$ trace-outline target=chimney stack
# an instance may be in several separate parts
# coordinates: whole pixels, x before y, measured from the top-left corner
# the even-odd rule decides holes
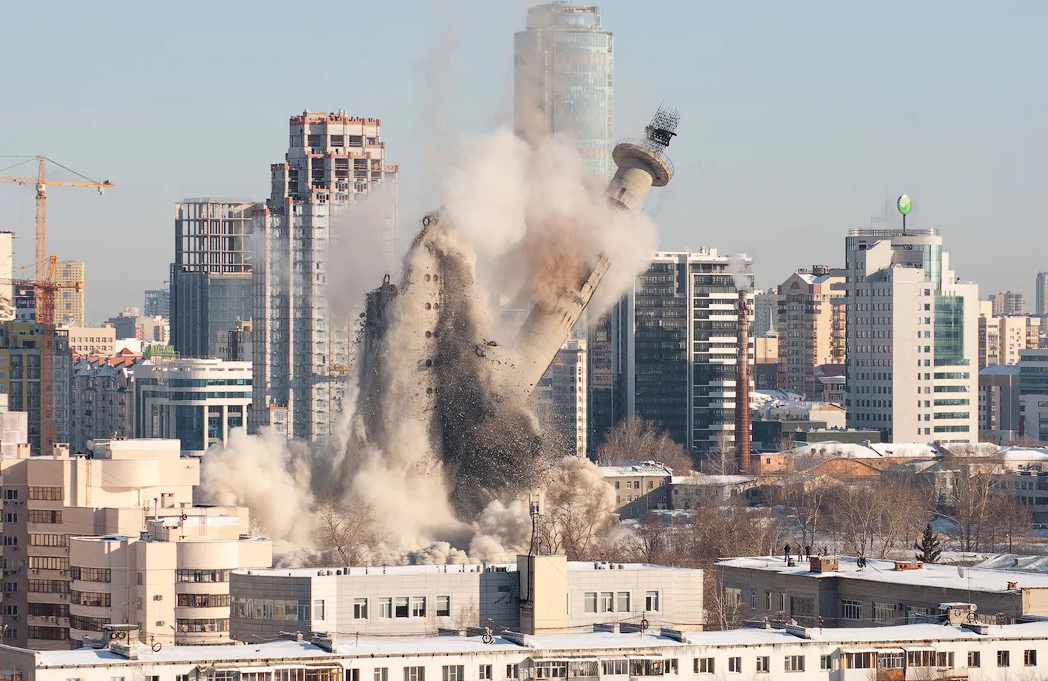
[[[747,474],[751,472],[751,443],[749,369],[749,359],[748,348],[750,331],[749,326],[749,313],[747,301],[748,289],[739,287],[738,306],[737,365],[736,386],[735,433],[736,454],[740,473]]]

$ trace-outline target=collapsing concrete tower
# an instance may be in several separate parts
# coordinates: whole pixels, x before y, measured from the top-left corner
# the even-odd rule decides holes
[[[439,461],[453,506],[461,518],[473,518],[495,496],[514,495],[532,488],[547,463],[560,453],[544,434],[530,406],[529,397],[612,264],[605,254],[583,254],[583,277],[567,291],[536,302],[512,345],[505,348],[491,339],[475,279],[474,258],[454,236],[454,227],[435,213],[422,220],[422,228],[405,257],[405,271],[399,287],[387,281],[369,295],[361,339],[360,384],[356,429],[366,444],[396,457],[396,452],[426,450],[425,461]],[[619,169],[604,193],[616,211],[632,211],[641,205],[651,186],[665,186],[672,176],[672,166],[661,155],[675,134],[679,118],[675,110],[659,109],[642,141],[621,143],[613,153]]]
[[[611,262],[604,254],[600,254],[594,266],[579,282],[576,290],[565,292],[553,307],[536,303],[517,335],[515,349],[519,357],[521,386],[527,394],[533,390],[551,363],[611,266]],[[615,147],[613,157],[618,169],[605,191],[605,195],[617,211],[633,211],[641,205],[652,186],[663,187],[672,179],[673,167],[662,154],[676,133],[680,115],[675,109],[660,107],[649,126],[644,140],[622,142]]]

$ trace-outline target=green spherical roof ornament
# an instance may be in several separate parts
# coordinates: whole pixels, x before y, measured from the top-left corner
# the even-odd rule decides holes
[[[904,216],[910,213],[912,206],[911,198],[905,194],[899,197],[897,201],[897,207],[899,212]]]

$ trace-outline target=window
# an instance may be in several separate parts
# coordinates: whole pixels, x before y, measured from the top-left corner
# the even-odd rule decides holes
[[[62,523],[62,511],[42,510],[29,510],[28,515],[28,522],[33,523],[41,523],[58,524]]]
[[[436,616],[441,617],[450,617],[451,613],[450,596],[437,596],[436,601]]]
[[[706,658],[694,658],[694,673],[704,673],[711,674],[715,673],[715,659],[711,657]]]
[[[728,657],[728,669],[729,673],[741,673],[742,659],[741,657]]]
[[[315,619],[320,620],[325,620],[325,600],[319,600],[314,600],[313,609],[313,614]]]
[[[658,612],[659,610],[659,591],[647,591],[645,598],[645,611]]]
[[[354,619],[368,619],[368,598],[354,598],[353,614]]]
[[[546,661],[536,663],[535,668],[535,678],[540,679],[567,678],[567,661]]]
[[[613,592],[601,592],[600,597],[600,607],[599,612],[613,612]]]
[[[224,632],[229,630],[229,623],[228,619],[176,619],[176,628],[177,632],[196,633]]]
[[[756,673],[770,673],[770,656],[758,656],[756,659]]]
[[[613,660],[606,660],[602,661],[602,675],[607,676],[615,675],[624,676],[628,675],[629,671],[628,666],[628,660],[624,659],[617,659]]]
[[[519,664],[507,664],[506,669],[506,679],[519,679]]]
[[[874,654],[871,652],[861,652],[857,653],[845,653],[845,663],[847,668],[852,669],[868,669],[873,668],[874,662]]]
[[[28,568],[33,569],[64,570],[69,569],[69,558],[46,556],[30,556],[28,559]]]
[[[110,583],[111,581],[111,570],[108,568],[94,568],[88,567],[72,566],[70,569],[70,575],[71,579],[75,580]]]
[[[617,592],[616,597],[616,612],[630,612],[630,592]]]
[[[1029,650],[1024,650],[1024,666],[1028,667],[1037,665],[1037,651],[1033,649]]]
[[[878,653],[878,669],[895,669],[902,670],[905,666],[905,654],[900,652],[900,653],[891,652],[889,653]]]
[[[940,668],[954,668],[954,652],[937,652],[936,666]]]
[[[805,672],[805,657],[802,655],[790,655],[785,657],[785,672]]]
[[[63,487],[30,486],[28,489],[28,498],[32,500],[63,501]]]
[[[887,624],[894,624],[895,604],[874,603],[874,617],[876,623]]]
[[[176,605],[179,607],[230,607],[230,598],[229,594],[176,594]]]
[[[425,667],[422,666],[404,667],[404,681],[425,681]]]
[[[832,662],[833,660],[832,655],[820,655],[820,670],[825,671],[832,671]]]
[[[861,605],[859,601],[845,600],[841,600],[842,619],[859,620],[861,617]]]
[[[392,618],[392,599],[388,597],[378,599],[378,618]]]
[[[979,668],[981,665],[981,655],[980,651],[969,651],[967,657],[967,666],[971,668]]]
[[[584,595],[584,613],[597,613],[597,592],[586,592]]]
[[[478,672],[478,677],[480,681],[492,681],[493,675],[492,668],[492,664],[480,664]]]
[[[772,606],[772,593],[768,590],[765,594],[765,609],[771,612]]]
[[[194,570],[180,569],[176,571],[176,582],[196,582],[200,583],[229,582],[229,570]]]
[[[426,597],[413,597],[411,600],[411,617],[420,617],[422,618],[426,617]]]
[[[380,667],[374,669],[373,676],[373,681],[388,681],[388,667]]]
[[[409,597],[397,597],[395,600],[395,611],[394,613],[396,618],[407,618],[409,615]]]
[[[1005,650],[1003,651],[997,651],[997,667],[1010,667],[1010,651]]]
[[[442,669],[442,681],[465,681],[464,665],[444,665]]]

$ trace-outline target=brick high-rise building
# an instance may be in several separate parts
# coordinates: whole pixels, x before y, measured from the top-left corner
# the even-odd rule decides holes
[[[845,309],[843,288],[846,279],[842,271],[834,271],[822,266],[815,266],[809,270],[798,270],[778,287],[778,307],[779,369],[778,388],[811,397],[816,391],[815,367],[827,364],[843,364],[845,360]]]

